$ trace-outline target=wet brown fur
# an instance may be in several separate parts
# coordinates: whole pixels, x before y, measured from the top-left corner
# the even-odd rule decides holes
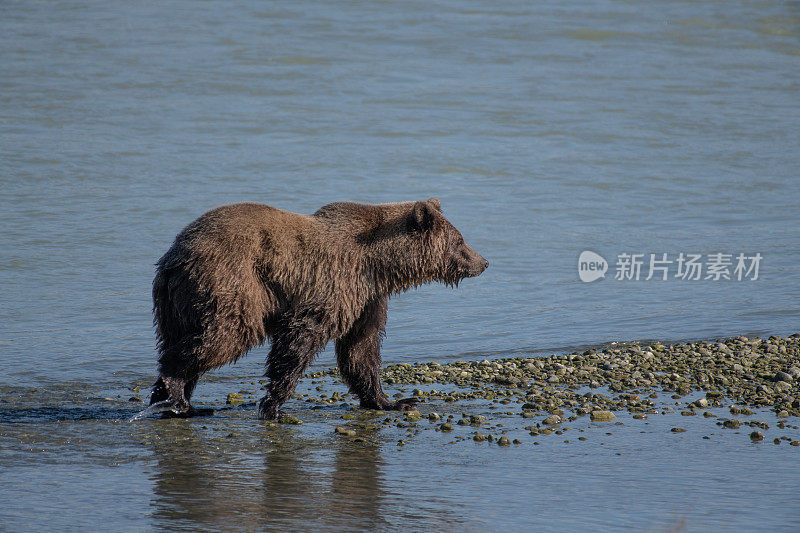
[[[312,215],[300,215],[261,204],[245,203],[223,206],[207,212],[184,229],[164,256],[159,260],[153,286],[154,316],[159,352],[159,379],[154,386],[151,403],[172,399],[175,412],[190,412],[189,400],[199,377],[209,370],[234,362],[255,346],[272,341],[265,374],[270,380],[259,408],[261,417],[274,419],[315,355],[331,340],[335,340],[337,359],[343,378],[360,400],[363,408],[404,409],[414,404],[414,400],[388,401],[379,382],[380,344],[385,325],[389,296],[435,280],[456,286],[462,278],[479,275],[489,263],[463,242],[460,232],[443,217],[439,200],[372,205],[349,203],[328,204]]]

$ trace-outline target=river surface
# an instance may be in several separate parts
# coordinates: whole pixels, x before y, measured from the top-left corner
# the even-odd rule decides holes
[[[214,205],[252,200],[307,214],[332,201],[385,202],[440,198],[446,215],[492,266],[456,290],[429,285],[392,299],[383,361],[443,361],[564,352],[612,341],[707,339],[736,335],[786,335],[799,331],[800,261],[800,4],[771,1],[533,3],[441,0],[389,2],[15,2],[0,3],[0,302],[0,529],[220,530],[387,529],[693,530],[750,529],[797,530],[800,512],[798,455],[787,446],[752,445],[744,439],[699,440],[622,426],[607,445],[490,447],[432,439],[397,448],[395,436],[377,434],[369,446],[335,439],[323,421],[272,431],[256,420],[252,408],[191,421],[124,421],[140,408],[156,370],[149,296],[154,264],[181,228]],[[259,376],[267,348],[259,348],[237,366],[219,370],[198,386],[197,398],[213,406]],[[585,284],[578,276],[578,256],[588,249],[607,260],[606,278]],[[698,281],[679,277],[679,254],[699,254],[704,268]],[[622,254],[643,254],[640,280],[624,278]],[[729,280],[708,270],[719,253]],[[319,356],[316,369],[335,364],[330,349]],[[649,272],[651,255],[669,270]],[[738,256],[759,270],[736,270]]]

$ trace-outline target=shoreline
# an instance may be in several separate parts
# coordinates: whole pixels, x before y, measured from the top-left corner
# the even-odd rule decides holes
[[[800,416],[800,333],[786,337],[753,338],[739,337],[702,342],[643,345],[632,343],[559,355],[505,358],[470,362],[461,360],[450,363],[395,363],[382,368],[382,382],[388,385],[450,384],[473,391],[456,396],[465,399],[494,399],[498,396],[519,397],[523,391],[526,398],[535,392],[583,386],[593,388],[608,387],[611,392],[622,393],[634,389],[661,387],[663,392],[674,392],[682,397],[693,391],[716,392],[739,403],[759,408],[770,406],[777,414],[785,410],[788,416]],[[307,377],[338,376],[338,369],[312,373]],[[437,397],[423,392],[420,397]]]
[[[633,343],[558,355],[508,358],[494,360],[390,364],[381,371],[385,392],[399,398],[411,394],[421,399],[418,410],[402,413],[357,410],[357,399],[346,393],[320,394],[329,388],[320,386],[329,378],[340,384],[338,370],[332,369],[307,374],[318,394],[296,394],[295,398],[314,405],[312,410],[338,405],[353,409],[356,415],[348,413],[340,417],[355,427],[335,427],[337,434],[354,437],[368,420],[384,415],[383,425],[407,429],[412,437],[427,429],[449,432],[457,425],[467,425],[478,430],[470,435],[459,435],[455,440],[497,441],[501,444],[511,444],[510,440],[480,433],[481,428],[494,429],[502,435],[524,429],[533,437],[566,431],[564,424],[577,423],[583,416],[592,423],[626,419],[643,420],[655,415],[701,416],[727,430],[748,426],[756,430],[748,435],[753,442],[762,440],[770,424],[757,420],[739,420],[766,410],[771,411],[780,429],[798,430],[796,417],[800,417],[800,333],[786,337],[748,338],[743,336],[703,342],[642,345]],[[797,430],[773,440],[776,445],[785,440],[794,446],[800,446]],[[461,411],[461,420],[455,415],[431,411]],[[427,428],[417,425],[422,418],[431,422]],[[289,423],[302,422],[293,416],[281,421]],[[670,430],[679,433],[687,431],[677,425]],[[305,415],[302,410],[292,409],[300,418]]]

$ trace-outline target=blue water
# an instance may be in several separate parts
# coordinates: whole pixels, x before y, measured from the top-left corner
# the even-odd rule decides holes
[[[798,331],[800,154],[800,13],[796,4],[781,2],[578,2],[554,4],[441,0],[434,2],[4,2],[0,8],[0,321],[1,383],[36,403],[50,403],[52,390],[79,391],[82,399],[127,395],[126,388],[151,382],[156,370],[149,298],[154,264],[181,228],[208,209],[231,201],[258,201],[306,214],[331,201],[385,202],[440,197],[446,215],[492,266],[479,278],[465,281],[457,291],[432,285],[393,299],[383,354],[386,362],[488,358],[528,352],[548,353],[611,341],[700,339],[736,335],[786,335]],[[666,254],[673,260],[679,253],[763,255],[757,281],[614,281],[615,258],[621,253]],[[585,284],[578,279],[577,258],[584,249],[600,253],[612,266],[605,280]],[[246,366],[221,370],[216,376],[258,376],[266,347],[252,352]],[[334,364],[330,350],[317,360],[322,367]],[[458,504],[453,491],[440,506]],[[197,394],[210,396],[210,385],[201,384]]]

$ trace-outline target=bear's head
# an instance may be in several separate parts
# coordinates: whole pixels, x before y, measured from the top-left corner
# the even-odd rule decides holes
[[[442,214],[441,203],[437,198],[431,198],[426,201],[414,202],[407,220],[410,233],[415,234],[421,243],[423,255],[427,256],[427,265],[423,265],[425,281],[440,281],[450,285],[458,285],[459,281],[465,278],[478,276],[488,267],[489,262],[468,245],[465,242],[461,234]]]

